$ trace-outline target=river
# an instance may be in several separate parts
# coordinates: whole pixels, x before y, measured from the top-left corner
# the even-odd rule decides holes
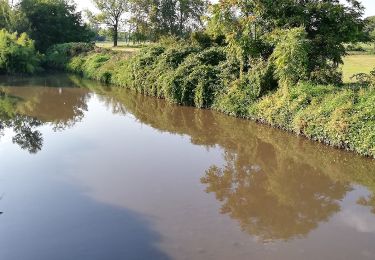
[[[334,149],[276,129],[211,111],[173,105],[161,100],[142,96],[127,90],[105,86],[74,76],[62,74],[53,74],[34,78],[0,77],[0,245],[0,260],[52,260],[196,259],[375,259],[375,161],[349,152]]]

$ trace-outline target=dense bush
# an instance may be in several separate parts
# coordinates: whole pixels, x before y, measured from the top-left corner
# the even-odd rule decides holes
[[[66,65],[70,60],[71,58],[76,56],[82,53],[86,53],[94,49],[94,44],[90,43],[66,43],[64,44],[60,44],[54,45],[49,48],[46,53],[45,66],[56,69],[65,69]]]
[[[26,73],[30,74],[34,73],[40,69],[39,65],[40,63],[40,56],[35,49],[33,41],[24,33],[19,36],[16,33],[12,34],[3,29],[4,30],[0,30],[0,73]]]
[[[344,48],[348,51],[352,51],[363,52],[367,51],[360,45],[356,44],[349,44]]]
[[[361,85],[375,87],[375,69],[373,69],[369,74],[363,73],[356,74],[352,76],[352,79],[354,79]]]
[[[337,87],[330,85],[311,85],[311,83],[301,83],[296,86],[289,88],[287,92],[280,90],[273,94],[265,97],[250,108],[249,112],[252,117],[269,124],[306,136],[311,139],[328,144],[333,146],[355,151],[361,154],[375,157],[375,89],[370,87],[354,89]]]
[[[275,73],[278,78],[283,85],[290,86],[296,84],[299,80],[308,78],[308,57],[310,45],[309,41],[307,39],[307,34],[303,28],[295,28],[289,30],[277,31],[274,33],[276,37],[276,46],[271,56],[271,60],[275,67]]]

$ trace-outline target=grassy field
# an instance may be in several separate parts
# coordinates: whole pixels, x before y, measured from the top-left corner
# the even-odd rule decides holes
[[[344,82],[348,83],[353,81],[350,78],[352,75],[360,73],[368,73],[375,68],[375,55],[367,54],[357,54],[355,55],[349,55],[344,58],[343,74]]]
[[[120,42],[118,43],[118,47],[113,47],[113,42],[97,42],[96,44],[98,47],[110,49],[117,51],[134,52],[138,50],[140,48],[144,46],[142,45],[138,45],[130,44],[126,42]]]

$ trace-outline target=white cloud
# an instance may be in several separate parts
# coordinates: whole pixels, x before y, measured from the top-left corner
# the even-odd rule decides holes
[[[340,213],[342,220],[346,225],[351,227],[355,229],[357,232],[368,233],[375,233],[375,216],[372,214],[368,212],[360,212],[360,210],[351,209],[347,209]]]

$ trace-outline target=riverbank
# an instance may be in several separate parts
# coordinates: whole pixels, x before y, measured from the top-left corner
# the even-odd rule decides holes
[[[254,120],[301,135],[313,140],[343,149],[356,152],[362,155],[375,158],[375,88],[370,86],[339,85],[320,85],[302,81],[293,86],[273,88],[270,84],[274,81],[270,66],[260,66],[251,77],[239,80],[238,69],[238,64],[227,58],[226,53],[223,47],[213,47],[203,48],[199,46],[176,45],[167,47],[155,45],[143,49],[135,54],[100,49],[78,44],[74,45],[65,44],[61,46],[56,46],[47,53],[46,63],[48,67],[76,73],[88,78],[115,85],[132,89],[142,94],[165,99],[170,102],[185,105],[216,110],[230,115]]]

